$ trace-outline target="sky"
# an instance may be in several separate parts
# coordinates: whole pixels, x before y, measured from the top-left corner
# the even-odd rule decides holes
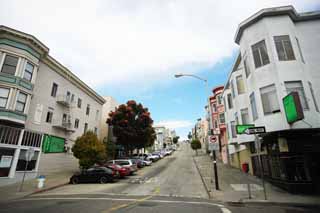
[[[198,118],[204,117],[204,107],[211,89],[216,86],[224,84],[237,54],[238,47],[234,42],[234,36],[239,23],[263,8],[287,5],[293,5],[298,12],[320,10],[320,0],[199,0],[92,0],[88,1],[76,0],[57,0],[53,1],[27,0],[1,0],[0,15],[0,24],[34,35],[50,49],[49,54],[68,68],[102,96],[113,96],[120,104],[132,99],[141,103],[148,108],[156,125],[164,125],[169,128],[174,129],[181,138],[185,138]],[[208,80],[209,90],[203,82],[190,77],[174,78],[175,73],[195,74]]]

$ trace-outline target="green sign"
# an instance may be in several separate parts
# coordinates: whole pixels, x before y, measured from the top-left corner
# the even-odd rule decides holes
[[[65,139],[53,136],[48,135],[44,135],[43,141],[42,150],[44,153],[59,153],[64,152],[65,143]]]
[[[243,124],[241,125],[236,125],[236,130],[237,134],[244,134],[247,129],[255,126],[253,125],[255,124]]]
[[[299,120],[302,120],[304,117],[303,111],[299,97],[298,92],[292,92],[283,98],[283,102],[285,113],[287,120],[288,123],[291,124]]]

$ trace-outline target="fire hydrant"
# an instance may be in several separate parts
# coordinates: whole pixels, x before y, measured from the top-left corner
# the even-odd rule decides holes
[[[38,183],[37,187],[40,189],[44,187],[45,179],[46,181],[45,176],[41,175],[37,178]]]

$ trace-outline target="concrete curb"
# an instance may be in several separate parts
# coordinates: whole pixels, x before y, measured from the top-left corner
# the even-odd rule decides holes
[[[319,209],[320,208],[320,204],[310,203],[304,203],[286,202],[278,202],[262,200],[253,200],[251,201],[244,201],[232,202],[234,201],[228,202],[224,202],[227,204],[232,206],[233,205],[258,205],[256,204],[262,205],[260,204],[271,206],[282,206],[299,207],[315,208]]]
[[[195,159],[194,156],[192,157],[195,165],[200,176],[205,189],[208,195],[208,198],[211,199],[211,197],[210,190],[208,189],[203,177],[198,166],[198,164],[197,164]]]
[[[48,191],[64,186],[69,184],[69,182],[65,182],[65,183],[58,184],[56,185],[41,189],[39,189],[30,193],[30,194],[23,196],[25,197],[35,194],[36,194]]]

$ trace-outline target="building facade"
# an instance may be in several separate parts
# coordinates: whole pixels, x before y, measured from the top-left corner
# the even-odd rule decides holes
[[[99,135],[102,106],[105,100],[84,83],[69,70],[49,55],[49,49],[34,36],[0,25],[0,176],[19,179],[26,164],[25,154],[29,149],[34,151],[34,155],[27,167],[28,176],[32,177],[40,173],[45,173],[65,168],[69,161],[72,161],[70,168],[77,167],[77,162],[70,153],[74,140],[90,129]]]
[[[228,148],[227,144],[228,144],[226,133],[225,115],[224,112],[225,112],[224,105],[222,97],[222,93],[224,88],[223,86],[217,86],[219,87],[215,87],[212,91],[213,95],[209,98],[210,101],[212,126],[210,140],[214,140],[216,141],[214,142],[219,144],[219,153],[218,157],[222,160],[223,163],[227,164],[228,162]]]
[[[116,100],[112,97],[110,96],[106,96],[108,97],[104,97],[105,101],[106,101],[102,108],[102,112],[100,124],[100,139],[103,140],[106,138],[109,140],[114,140],[113,136],[112,131],[109,127],[109,126],[106,122],[109,117],[109,113],[112,111],[115,111],[116,109],[119,105]]]
[[[249,172],[260,177],[262,171],[265,177],[271,182],[291,192],[303,192],[320,191],[320,186],[318,180],[320,176],[320,143],[320,114],[319,110],[320,92],[320,74],[319,70],[320,56],[318,52],[320,45],[320,12],[297,13],[292,6],[269,8],[261,10],[241,23],[238,28],[234,41],[239,45],[240,51],[230,74],[223,93],[223,98],[226,104],[226,120],[228,124],[230,161],[233,166],[240,167],[244,163],[249,163]],[[304,116],[302,120],[292,123],[288,122],[283,102],[283,98],[292,92],[297,92],[299,97]],[[239,135],[236,131],[236,124],[253,124],[257,126],[265,126],[266,133],[260,135],[262,143],[260,147],[255,143],[254,135]],[[259,167],[259,151],[261,154],[262,168]]]

